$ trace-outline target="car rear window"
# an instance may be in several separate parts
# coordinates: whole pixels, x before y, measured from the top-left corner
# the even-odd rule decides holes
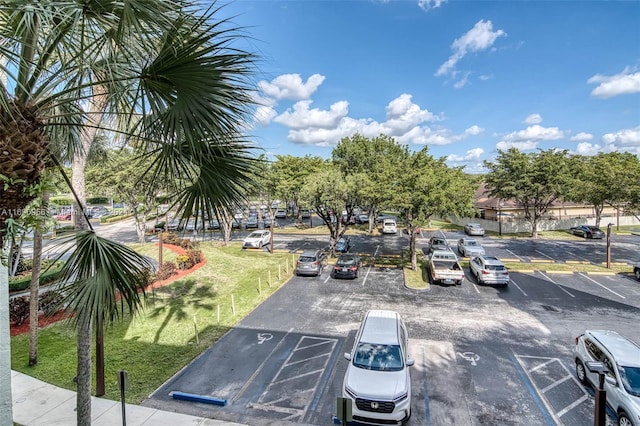
[[[299,261],[300,262],[312,262],[316,261],[316,258],[311,256],[300,256]]]
[[[339,258],[337,263],[340,265],[351,265],[355,264],[355,258],[351,257],[347,258],[341,258],[343,257]]]
[[[505,266],[501,265],[487,265],[486,264],[485,269],[492,271],[502,271],[506,270]]]

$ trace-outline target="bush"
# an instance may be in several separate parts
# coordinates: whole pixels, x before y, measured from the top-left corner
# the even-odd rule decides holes
[[[29,288],[31,283],[31,273],[27,273],[19,276],[13,277],[9,277],[9,291],[21,291]],[[62,264],[53,266],[45,272],[41,273],[39,285],[41,286],[49,284],[57,280],[59,276],[60,271],[62,267]],[[43,265],[42,271],[47,267]]]
[[[94,197],[90,198],[87,198],[86,201],[87,204],[109,204],[110,201],[109,198],[105,197]]]
[[[9,303],[9,310],[10,322],[16,325],[20,325],[29,318],[29,313],[30,309],[29,302],[29,297],[25,296],[22,296],[11,299]]]
[[[193,250],[187,250],[186,254],[189,258],[192,264],[192,266],[197,264],[201,262],[203,257],[202,251],[200,250],[195,250],[191,249]]]
[[[177,273],[177,267],[175,263],[173,262],[164,262],[160,267],[157,273],[156,274],[156,280],[164,280],[169,278]]]
[[[58,311],[61,305],[63,297],[60,291],[54,290],[51,290],[43,292],[39,295],[39,310],[43,312],[46,315],[51,315]]]

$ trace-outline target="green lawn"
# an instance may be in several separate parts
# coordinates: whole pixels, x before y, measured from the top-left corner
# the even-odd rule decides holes
[[[280,287],[291,275],[293,258],[291,254],[270,254],[260,251],[243,251],[239,243],[223,246],[205,243],[200,246],[207,261],[206,265],[182,279],[149,293],[149,304],[142,315],[133,318],[127,315],[123,321],[108,328],[105,333],[106,398],[118,400],[120,395],[117,386],[116,375],[118,370],[127,370],[130,385],[126,402],[138,404],[164,382],[207,348]],[[43,328],[39,334],[38,366],[28,367],[28,335],[11,337],[12,369],[19,371],[60,387],[75,390],[74,378],[76,370],[76,336],[65,321]],[[150,256],[157,257],[158,247],[148,243],[143,247],[135,245],[136,249]],[[167,261],[171,256],[167,250],[164,256]]]

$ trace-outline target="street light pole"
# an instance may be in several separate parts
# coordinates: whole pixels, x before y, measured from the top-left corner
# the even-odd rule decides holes
[[[610,269],[611,259],[611,246],[610,242],[611,238],[611,228],[613,224],[611,223],[610,222],[607,226],[606,243],[606,266],[609,270]]]

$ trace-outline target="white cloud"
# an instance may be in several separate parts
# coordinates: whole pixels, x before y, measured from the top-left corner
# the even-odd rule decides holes
[[[543,127],[537,124],[525,128],[526,129],[510,133],[504,136],[502,139],[507,142],[521,142],[532,141],[555,140],[561,139],[565,137],[565,132],[560,130],[556,127]]]
[[[479,20],[474,27],[453,42],[452,47],[453,52],[446,62],[441,65],[435,74],[437,76],[455,75],[457,63],[469,53],[479,52],[491,48],[497,39],[502,36],[506,36],[506,33],[502,30],[493,31],[493,25],[491,21]],[[466,80],[466,75],[463,79]]]
[[[524,120],[524,123],[529,125],[536,124],[540,124],[543,120],[540,114],[535,113],[530,115]]]
[[[403,94],[391,101],[386,108],[386,119],[384,126],[390,128],[390,136],[402,134],[419,124],[429,121],[434,121],[439,119],[434,114],[427,110],[420,109],[420,106],[412,102],[412,96],[408,94]]]
[[[344,101],[339,101],[331,105],[330,110],[309,109],[312,100],[305,100],[295,103],[292,109],[287,109],[285,112],[274,118],[274,121],[291,129],[302,129],[312,127],[325,129],[334,128],[338,125],[341,119],[347,116],[348,112],[348,102]]]
[[[626,147],[634,148],[640,152],[640,126],[636,126],[638,127],[628,129],[624,129],[614,133],[610,133],[603,135],[602,140],[608,145],[613,145],[618,146],[623,148]]]
[[[473,125],[465,130],[465,134],[468,135],[474,135],[474,136],[484,132],[484,129],[476,125]]]
[[[466,162],[478,160],[485,151],[481,148],[475,148],[471,150],[468,150],[464,156],[462,156],[455,154],[451,154],[447,157],[447,161],[454,162]]]
[[[586,142],[580,142],[577,146],[575,152],[579,155],[592,156],[597,154],[602,151],[602,147],[599,145]]]
[[[524,141],[520,142],[512,141],[506,141],[502,140],[496,144],[496,149],[500,150],[505,151],[511,148],[515,148],[521,151],[524,151],[536,149],[538,145],[538,141]]]
[[[305,84],[299,74],[283,74],[268,82],[263,80],[258,83],[258,89],[262,92],[263,96],[271,97],[277,100],[287,99],[294,100],[304,100],[309,99],[312,95],[324,81],[325,77],[319,74],[314,74],[308,78]]]
[[[418,0],[418,3],[419,7],[425,11],[428,11],[432,9],[440,7],[443,4],[447,2],[447,0]]]
[[[262,126],[267,126],[277,115],[277,111],[273,107],[264,105],[265,106],[259,106],[256,110],[253,118],[255,123],[257,123]]]
[[[626,67],[621,73],[610,76],[606,76],[598,74],[595,75],[588,80],[588,84],[599,84],[596,88],[592,90],[591,95],[597,98],[608,98],[620,95],[635,93],[640,93],[640,72],[632,72],[630,68]]]
[[[577,134],[570,138],[571,141],[577,141],[582,142],[589,141],[593,139],[593,135],[589,133],[581,132]]]

